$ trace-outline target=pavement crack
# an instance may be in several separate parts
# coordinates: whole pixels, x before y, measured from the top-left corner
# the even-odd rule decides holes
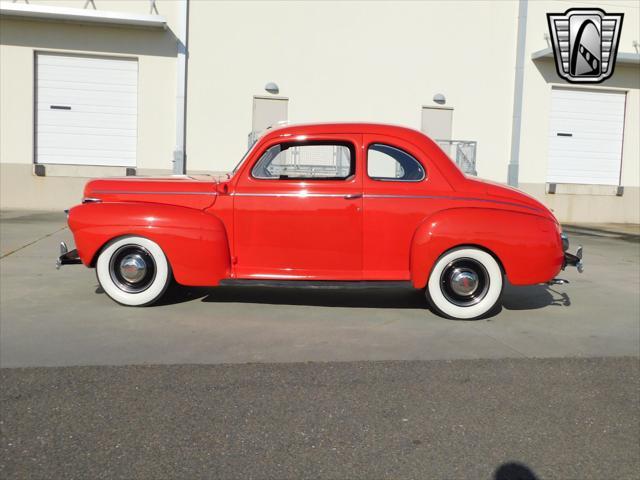
[[[39,242],[40,241],[58,233],[68,228],[66,225],[60,228],[37,239],[4,254],[0,255],[0,259],[3,259],[13,254]]]
[[[526,354],[511,346],[504,342],[499,340],[493,336],[485,332],[481,331],[479,332],[483,335],[484,335],[489,338],[495,342],[508,349],[522,357],[527,358],[530,356]]]

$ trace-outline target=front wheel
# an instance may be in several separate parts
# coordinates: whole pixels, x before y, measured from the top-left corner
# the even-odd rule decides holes
[[[427,298],[438,313],[453,319],[475,319],[483,316],[497,306],[500,301],[503,287],[503,276],[500,266],[494,257],[485,251],[471,247],[460,247],[447,252],[438,259],[430,275],[426,290]]]
[[[112,241],[104,248],[97,259],[96,270],[98,280],[105,293],[118,303],[128,306],[144,306],[152,304],[163,295],[171,280],[171,272],[169,264],[162,250],[158,244],[144,237],[130,236],[118,238]]]

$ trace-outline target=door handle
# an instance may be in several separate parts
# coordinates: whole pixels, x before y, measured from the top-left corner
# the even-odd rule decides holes
[[[50,105],[50,109],[57,110],[71,110],[71,106],[61,105]]]
[[[570,133],[557,132],[557,136],[564,137],[572,137],[573,135],[574,134]]]
[[[348,194],[344,195],[344,199],[348,199],[349,200],[354,199],[358,199],[363,197],[362,193],[358,193],[354,194]]]

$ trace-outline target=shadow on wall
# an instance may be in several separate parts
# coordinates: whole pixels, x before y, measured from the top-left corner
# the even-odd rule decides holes
[[[199,299],[204,302],[219,303],[236,303],[354,308],[429,309],[424,293],[420,290],[384,288],[372,290],[351,289],[347,288],[338,290],[321,288],[315,289],[296,287],[281,287],[277,288],[263,287],[185,287],[174,284],[155,306],[173,305]],[[530,310],[556,306],[568,307],[572,304],[568,295],[546,285],[538,285],[519,287],[506,284],[503,299],[503,308],[510,310]],[[99,286],[95,293],[105,293]]]
[[[527,466],[518,462],[509,462],[503,464],[495,471],[494,480],[539,480],[533,471]]]
[[[617,64],[615,67],[615,71],[613,76],[602,83],[597,85],[599,87],[625,88],[637,88],[640,83],[640,70],[634,64],[633,66]],[[546,82],[550,84],[560,84],[571,88],[571,85],[558,76],[553,58],[543,58],[532,61]]]
[[[80,25],[65,23],[53,23],[41,21],[30,21],[2,18],[0,22],[0,43],[4,45],[72,51],[77,50],[82,51],[103,52],[107,54],[121,54],[177,57],[177,38],[170,29],[162,30],[94,26],[88,27]]]

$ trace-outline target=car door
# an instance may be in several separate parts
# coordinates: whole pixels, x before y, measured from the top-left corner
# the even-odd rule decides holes
[[[343,280],[358,280],[362,278],[362,185],[360,135],[318,135],[296,140],[277,138],[264,145],[238,181],[234,195],[234,240],[235,262],[234,271],[236,278]]]
[[[447,197],[450,193],[450,187],[422,150],[411,143],[400,138],[377,135],[363,135],[363,280],[407,280],[411,279],[410,264],[410,256],[412,240],[417,227],[434,212],[446,207]]]

